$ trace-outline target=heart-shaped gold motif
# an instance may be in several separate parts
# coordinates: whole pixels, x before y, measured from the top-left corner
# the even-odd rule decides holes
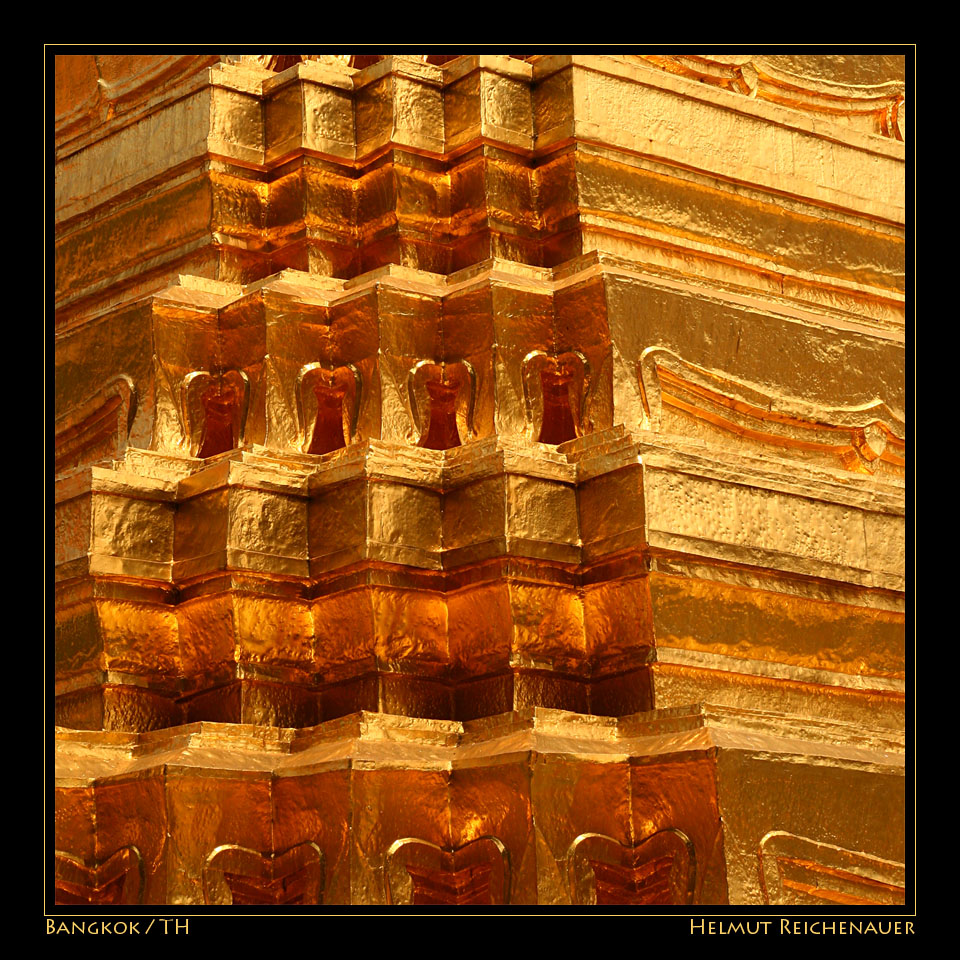
[[[473,366],[466,360],[451,362],[435,362],[423,360],[413,366],[408,373],[408,401],[412,427],[407,438],[420,447],[442,450],[456,447],[475,437],[474,411],[477,388],[477,377]]]
[[[386,895],[388,903],[408,905],[482,905],[505,904],[509,902],[511,874],[509,852],[497,837],[484,836],[455,848],[446,848],[418,838],[405,838],[394,841],[385,857]]]
[[[207,904],[307,905],[321,903],[324,883],[324,854],[314,842],[308,842],[293,847],[282,853],[263,853],[237,845],[223,845],[216,848],[208,855],[203,870],[204,899]]]
[[[527,436],[540,442],[555,445],[583,436],[587,429],[585,421],[585,405],[590,382],[590,364],[580,351],[569,351],[551,356],[541,350],[533,350],[522,361],[525,410]]]
[[[362,382],[360,372],[352,363],[328,369],[316,361],[303,366],[299,372],[296,385],[298,410],[300,421],[300,447],[303,453],[321,455],[342,448],[353,441],[356,434],[360,403]]]
[[[55,903],[59,905],[83,904],[96,905],[138,904],[142,902],[144,883],[144,863],[139,850],[133,845],[118,850],[107,859],[92,863],[74,855],[60,851],[55,851]]]
[[[588,833],[578,836],[567,850],[568,877],[573,902],[577,904],[683,905],[692,903],[695,888],[696,861],[693,843],[681,831],[672,828],[660,831],[632,846],[624,844],[607,835]]]
[[[249,380],[245,372],[237,370],[228,370],[215,374],[205,370],[191,372],[184,378],[181,388],[181,402],[190,455],[205,459],[239,447],[243,440],[249,401]]]

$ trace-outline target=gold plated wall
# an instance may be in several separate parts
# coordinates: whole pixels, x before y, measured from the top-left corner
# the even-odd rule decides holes
[[[56,61],[56,576],[57,896],[61,903],[499,905],[895,904],[904,902],[905,530],[905,93],[903,56],[610,55],[606,56],[72,56]]]

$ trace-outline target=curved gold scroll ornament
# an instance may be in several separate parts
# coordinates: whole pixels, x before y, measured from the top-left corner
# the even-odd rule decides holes
[[[817,454],[849,471],[873,474],[881,462],[895,474],[905,467],[904,421],[879,399],[857,406],[827,408],[789,397],[772,397],[760,387],[690,363],[666,348],[652,347],[645,350],[638,363],[638,379],[644,411],[644,428],[659,431],[668,411],[758,444],[798,455]]]

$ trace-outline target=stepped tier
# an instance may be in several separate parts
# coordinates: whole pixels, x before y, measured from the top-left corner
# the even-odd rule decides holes
[[[822,466],[902,478],[904,465],[904,335],[826,308],[803,310],[775,298],[761,298],[637,269],[631,262],[592,253],[553,270],[491,260],[446,278],[393,265],[347,282],[289,271],[247,287],[191,278],[58,341],[57,436],[58,470],[120,454],[126,443],[163,452],[209,457],[242,442],[262,444],[285,454],[323,453],[365,437],[445,449],[496,434],[557,443],[614,427],[671,432],[738,451],[749,449]],[[442,398],[429,396],[428,383],[452,383],[451,413],[435,418],[456,428],[448,440],[428,439],[431,412]],[[203,443],[213,377],[222,410],[212,412],[211,443]]]
[[[903,421],[886,402],[868,399],[885,378],[892,405],[902,404],[902,347],[894,337],[867,329],[844,330],[846,355],[861,351],[863,374],[786,363],[774,369],[793,396],[769,396],[771,342],[792,342],[792,352],[829,351],[841,320],[703,291],[594,256],[553,271],[496,262],[447,278],[395,266],[352,281],[325,280],[289,271],[247,288],[188,278],[151,299],[145,337],[155,351],[141,381],[135,365],[60,418],[65,464],[105,453],[102,422],[113,420],[111,458],[66,469],[58,478],[58,699],[67,725],[145,729],[196,719],[228,719],[300,726],[359,709],[463,720],[533,704],[614,715],[650,708],[656,690],[707,682],[712,698],[761,703],[774,676],[805,679],[817,698],[826,686],[841,716],[880,704],[900,715],[903,689]],[[715,675],[732,670],[741,676],[721,695]],[[149,442],[152,450],[127,446],[127,429]],[[703,330],[717,332],[704,351]]]
[[[844,904],[864,908],[905,902],[902,829],[903,743],[896,735],[857,724],[789,719],[747,709],[670,708],[614,720],[538,708],[462,724],[361,713],[305,730],[265,731],[262,727],[201,723],[150,734],[60,732],[58,840],[74,852],[59,854],[54,870],[59,893],[67,902],[161,902],[173,904],[597,904],[646,906],[725,902],[782,905]],[[856,844],[817,841],[823,820]],[[866,802],[849,804],[852,789]]]
[[[492,257],[551,267],[594,249],[681,273],[704,272],[704,276],[812,304],[828,299],[851,312],[902,326],[904,233],[903,143],[842,124],[838,113],[808,114],[675,74],[639,57],[462,57],[438,67],[414,57],[391,57],[358,71],[339,63],[304,62],[275,75],[254,63],[220,63],[205,71],[194,62],[125,111],[113,106],[113,118],[79,132],[86,87],[68,74],[62,83],[56,207],[57,316],[60,324],[76,323],[161,288],[183,273],[243,284],[288,268],[347,278],[393,263],[447,274]]]

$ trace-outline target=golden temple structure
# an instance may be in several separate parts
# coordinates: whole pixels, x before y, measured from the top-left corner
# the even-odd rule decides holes
[[[649,905],[899,905],[909,900],[905,845],[905,467],[905,55],[892,55],[93,55],[58,55],[55,74],[55,595],[56,829],[50,864],[60,904]]]

